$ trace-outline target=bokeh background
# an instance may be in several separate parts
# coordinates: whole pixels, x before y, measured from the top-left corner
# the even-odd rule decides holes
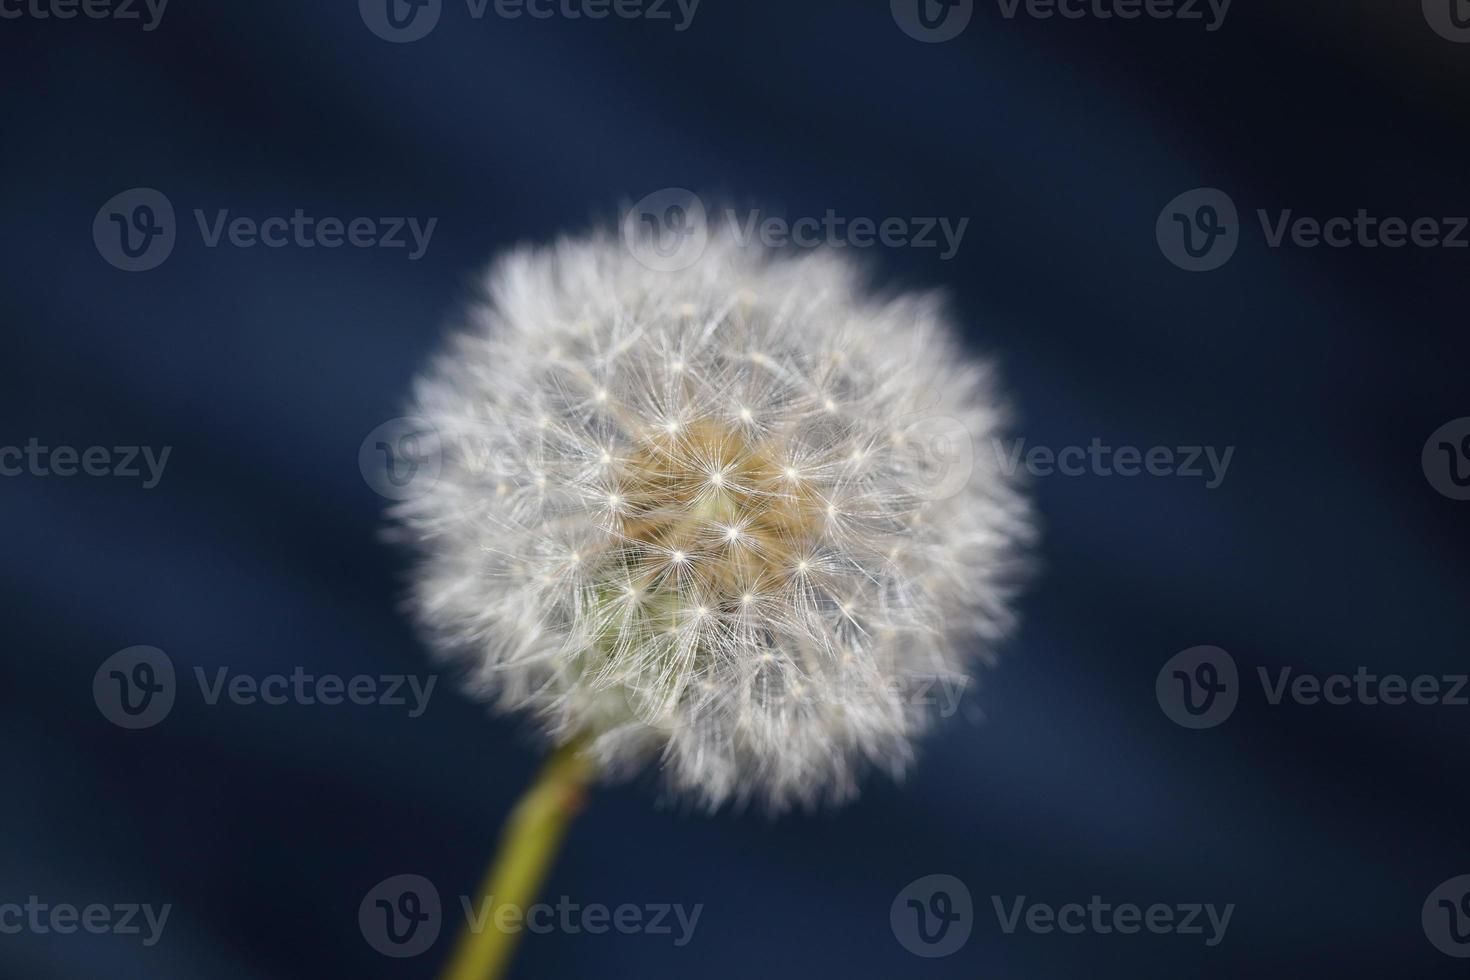
[[[162,480],[17,475],[0,479],[6,630],[0,653],[0,902],[172,904],[160,943],[115,935],[0,934],[0,976],[23,978],[432,977],[536,753],[523,731],[460,695],[446,675],[421,718],[384,706],[205,704],[192,672],[429,675],[437,670],[400,610],[407,557],[379,541],[384,504],[357,464],[363,438],[399,412],[408,384],[497,250],[576,229],[662,187],[686,187],[783,216],[970,217],[959,254],[880,246],[861,253],[884,284],[946,289],[972,344],[1000,361],[1028,445],[1236,446],[1226,480],[1038,476],[1042,567],[1001,663],[936,732],[904,786],[872,780],[860,802],[837,813],[781,819],[660,807],[651,781],[600,791],[574,830],[545,894],[584,903],[703,903],[692,942],[614,933],[526,937],[516,977],[1152,977],[1464,975],[1424,934],[1420,908],[1434,887],[1470,869],[1465,827],[1470,707],[1267,704],[1255,669],[1444,675],[1467,670],[1470,504],[1436,493],[1419,461],[1429,433],[1470,411],[1465,295],[1470,250],[1268,248],[1253,213],[1456,217],[1470,212],[1465,170],[1470,47],[1435,33],[1417,0],[1235,0],[1225,21],[1037,19],[983,1],[955,40],[924,44],[902,31],[886,0],[703,0],[685,31],[671,21],[472,18],[463,0],[446,0],[435,30],[408,44],[377,37],[352,0],[173,0],[151,32],[138,21],[36,18],[0,19],[0,326],[0,444],[173,447]],[[429,250],[204,247],[193,209],[236,214],[438,218]],[[1225,941],[1209,948],[1200,936],[1003,933],[991,902],[1235,903]],[[430,878],[451,910],[444,936],[422,956],[392,960],[365,941],[357,906],[376,883],[399,873]],[[1242,670],[1241,704],[1218,728],[1187,731],[1160,710],[1154,679],[1170,656],[1201,643],[1228,649]],[[178,701],[161,724],[132,732],[111,724],[93,701],[93,674],[112,653],[140,643],[164,649],[180,672]],[[1239,250],[1216,272],[1185,273],[1162,255],[1154,224],[1166,202],[1198,186],[1224,189],[1241,209]],[[178,211],[176,247],[157,269],[127,273],[103,260],[91,230],[105,201],[134,187],[157,188]],[[933,873],[957,876],[973,896],[973,934],[952,956],[915,957],[890,926],[890,904],[911,881]]]

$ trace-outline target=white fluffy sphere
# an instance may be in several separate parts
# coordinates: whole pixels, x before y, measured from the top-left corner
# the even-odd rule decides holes
[[[697,263],[672,273],[648,268],[615,236],[598,234],[508,254],[489,272],[486,298],[417,386],[414,413],[437,434],[443,464],[433,484],[394,508],[422,554],[414,588],[416,610],[441,650],[468,666],[473,688],[509,710],[528,710],[556,742],[583,737],[608,774],[623,776],[657,759],[671,787],[710,805],[753,800],[772,810],[848,799],[868,764],[900,774],[933,715],[938,683],[954,689],[1006,630],[1030,511],[990,449],[1004,418],[988,368],[961,349],[933,296],[875,297],[852,264],[827,250],[793,257],[714,235]]]

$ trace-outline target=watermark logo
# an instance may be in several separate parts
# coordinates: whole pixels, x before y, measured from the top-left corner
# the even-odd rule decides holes
[[[348,246],[355,248],[405,249],[408,261],[419,261],[427,252],[439,219],[397,216],[343,218],[308,214],[298,207],[289,215],[274,215],[261,218],[234,214],[228,209],[195,209],[192,213],[202,245],[209,250],[226,245],[238,249],[267,248],[332,249]],[[93,225],[93,240],[101,257],[114,267],[131,272],[149,271],[161,265],[172,253],[178,237],[174,207],[166,196],[153,188],[136,188],[112,197],[98,212]]]
[[[361,442],[358,455],[359,469],[366,483],[379,495],[392,500],[408,500],[427,492],[438,482],[444,463],[443,444],[435,427],[425,419],[414,417],[397,417],[377,426]]]
[[[1025,438],[1008,442],[994,437],[990,444],[998,466],[1007,477],[1023,470],[1031,477],[1080,477],[1084,476],[1133,478],[1143,476],[1202,480],[1205,490],[1215,490],[1223,483],[1237,447],[1193,446],[1113,447],[1095,436],[1087,446],[1073,445],[1057,448],[1038,445],[1028,447]]]
[[[974,924],[973,904],[969,890],[962,880],[950,875],[932,874],[918,879],[906,885],[893,901],[890,908],[890,925],[895,938],[909,952],[924,958],[937,958],[951,955],[963,947],[968,940]]]
[[[1175,266],[1190,272],[1205,272],[1220,268],[1232,258],[1240,242],[1239,218],[1235,204],[1228,194],[1216,188],[1198,188],[1179,195],[1165,205],[1156,222],[1156,238],[1163,255]]]
[[[121,650],[107,658],[93,676],[93,696],[98,709],[107,720],[124,729],[145,729],[158,724],[168,716],[175,702],[177,687],[174,667],[170,658],[160,649],[144,644]]]
[[[1213,33],[1223,27],[1233,0],[1123,0],[997,0],[1005,20],[1014,20],[1021,12],[1031,19],[1046,20],[1057,18],[1074,21],[1088,19],[1101,21],[1150,19],[1186,22],[1203,22],[1207,33]]]
[[[1156,679],[1156,697],[1161,708],[1170,719],[1185,728],[1206,729],[1220,725],[1232,715],[1239,701],[1240,689],[1237,666],[1230,654],[1218,647],[1203,645],[1184,650],[1172,657],[1159,672]]]
[[[276,673],[259,676],[243,673],[232,673],[229,667],[216,668],[212,675],[200,667],[193,668],[193,675],[205,705],[214,706],[224,700],[241,707],[260,705],[274,707],[287,705],[336,707],[345,704],[367,707],[406,708],[408,718],[420,718],[427,709],[438,680],[437,676],[423,677],[399,674],[342,676],[335,674],[314,674],[297,665],[289,674]]]
[[[761,672],[752,679],[752,693],[774,710],[790,710],[809,707],[888,711],[900,706],[925,709],[944,719],[955,716],[971,683],[970,677],[960,674],[935,674],[919,672],[876,680],[859,672],[842,672],[822,678],[821,683],[795,684],[781,678],[778,672],[773,675]],[[661,705],[652,704],[646,712],[640,702],[634,709],[643,720],[656,724],[663,718]],[[849,604],[843,604],[842,611],[849,615],[857,611]]]
[[[358,918],[360,930],[370,946],[383,955],[395,958],[416,957],[431,948],[438,938],[443,924],[442,906],[438,891],[432,882],[420,875],[402,874],[388,878],[374,886],[364,897],[359,907]]]
[[[875,247],[933,249],[942,262],[955,258],[971,219],[930,216],[847,217],[830,208],[821,216],[812,215],[790,219],[777,215],[767,215],[757,209],[741,212],[731,207],[712,213],[698,195],[686,188],[665,188],[643,197],[623,213],[620,226],[625,246],[640,263],[655,271],[677,271],[691,267],[701,258],[715,229],[739,248],[859,249]]]
[[[911,38],[926,43],[941,43],[958,37],[968,27],[974,12],[974,0],[891,0],[890,5],[892,16],[899,27]]]
[[[646,20],[654,22],[671,21],[676,34],[690,29],[701,0],[465,0],[471,18],[478,20],[484,18],[488,6],[493,6],[496,16],[510,21],[526,17],[536,20],[564,19],[569,20],[602,20],[611,17],[627,20]]]
[[[1213,33],[1223,27],[1233,0],[995,0],[1000,16],[1008,22],[1022,17],[1042,21],[1057,19],[1067,20],[1128,21],[1143,19],[1203,23],[1206,33]],[[898,25],[910,38],[927,43],[938,43],[954,39],[966,29],[974,13],[974,0],[890,0],[891,14]]]
[[[491,929],[503,933],[529,932],[540,936],[554,932],[601,935],[607,933],[671,936],[674,947],[685,947],[691,940],[704,907],[702,903],[687,907],[678,903],[622,904],[612,907],[599,903],[579,903],[564,895],[555,900],[523,906],[488,895],[476,900],[467,895],[458,895],[466,932],[479,934]],[[404,958],[418,956],[432,947],[442,932],[446,916],[438,890],[431,881],[417,874],[400,874],[378,883],[363,897],[358,914],[360,931],[370,946],[387,957]]]
[[[197,666],[191,672],[203,703],[212,707],[224,702],[240,707],[297,705],[334,707],[345,704],[406,709],[409,718],[419,718],[426,712],[438,680],[437,676],[422,677],[411,675],[359,675],[313,674],[298,666],[288,674],[276,673],[259,676],[231,671],[229,667],[217,667],[211,672]],[[174,706],[179,689],[173,662],[161,649],[149,646],[132,646],[107,658],[93,676],[93,697],[101,714],[121,728],[138,729],[155,726],[166,718]]]
[[[950,261],[957,254],[970,221],[967,216],[952,220],[947,217],[929,216],[872,218],[862,216],[847,218],[829,208],[822,217],[808,216],[790,220],[780,216],[765,216],[756,209],[742,215],[733,209],[726,209],[721,216],[724,225],[731,229],[735,242],[741,249],[756,244],[769,248],[867,248],[879,245],[890,248],[938,249],[940,261]]]
[[[0,446],[0,477],[29,476],[39,478],[55,477],[68,478],[77,476],[140,479],[143,490],[151,490],[158,486],[172,451],[172,446],[163,446],[160,451],[150,446],[43,446],[37,437],[31,437],[24,446]]]
[[[1272,249],[1280,249],[1288,245],[1302,249],[1330,248],[1397,249],[1405,247],[1459,249],[1470,247],[1470,240],[1465,234],[1470,217],[1420,217],[1412,219],[1396,216],[1380,217],[1360,208],[1353,216],[1339,215],[1323,219],[1298,215],[1291,209],[1278,210],[1274,215],[1266,209],[1257,209],[1257,215],[1267,246]]]
[[[1273,672],[1264,667],[1257,667],[1256,673],[1268,706],[1280,706],[1284,701],[1303,706],[1329,705],[1399,706],[1404,705],[1465,707],[1470,701],[1465,692],[1470,675],[1419,675],[1412,677],[1396,674],[1377,675],[1362,665],[1351,675],[1342,673],[1319,675],[1306,672],[1297,673],[1293,667],[1285,666]]]
[[[358,451],[359,470],[368,486],[381,496],[394,501],[410,500],[429,492],[436,486],[447,467],[453,467],[456,472],[483,480],[489,493],[503,495],[532,480],[544,489],[545,475],[530,464],[519,447],[487,430],[461,431],[454,439],[444,435],[427,419],[419,416],[405,416],[392,419],[374,428],[360,443]]]
[[[1470,707],[1470,674],[1419,675],[1379,674],[1362,665],[1349,673],[1317,674],[1286,666],[1273,669],[1257,665],[1254,673],[1266,706],[1274,708],[1286,704],[1306,707],[1381,706]],[[1216,647],[1205,646],[1188,649],[1168,660],[1156,679],[1156,696],[1166,715],[1181,726],[1194,729],[1215,727],[1227,719],[1234,710],[1245,686],[1230,655]]]
[[[681,903],[620,904],[612,908],[602,903],[578,903],[563,894],[555,903],[539,902],[527,906],[499,901],[493,896],[485,896],[476,904],[465,894],[459,897],[468,932],[478,934],[490,928],[503,933],[529,932],[542,935],[558,931],[573,935],[583,933],[598,935],[612,931],[622,935],[642,934],[671,936],[673,946],[681,948],[689,944],[704,908],[702,902],[687,907]]]
[[[71,20],[81,16],[94,20],[138,21],[144,33],[157,30],[170,0],[0,0],[0,20],[13,20],[27,18],[38,20]]]
[[[989,895],[999,933],[1008,936],[1023,932],[1035,935],[1128,935],[1141,934],[1201,937],[1206,947],[1217,947],[1224,939],[1235,910],[1235,903],[1153,903],[1145,906],[1130,902],[1114,902],[1094,893],[1087,902],[1067,902],[1059,905],[1033,900],[1026,895]],[[910,952],[925,958],[945,957],[959,950],[968,940],[976,918],[967,885],[951,875],[929,875],[907,885],[890,906],[890,925],[897,940]]]
[[[1463,417],[1447,423],[1434,432],[1425,443],[1421,456],[1421,465],[1430,485],[1443,496],[1456,500],[1470,500],[1470,417]]]
[[[672,22],[675,33],[682,33],[691,27],[701,0],[464,0],[465,12],[470,20],[483,21],[490,13],[502,20],[603,20],[609,18]],[[443,10],[443,0],[359,0],[359,12],[364,23],[373,34],[391,43],[407,43],[423,39],[439,24]]]
[[[991,901],[1002,933],[1010,935],[1022,929],[1033,934],[1046,935],[1058,932],[1067,935],[1128,935],[1137,934],[1195,936],[1203,937],[1205,946],[1213,948],[1223,941],[1235,909],[1234,902],[1219,906],[1212,903],[1154,903],[1145,907],[1131,902],[1117,903],[1106,901],[1101,895],[1092,895],[1087,903],[1069,902],[1058,906],[1047,903],[1029,901],[1025,895],[1008,898],[992,894]]]
[[[176,221],[173,206],[164,194],[154,188],[134,188],[115,195],[100,208],[94,220],[93,237],[97,250],[104,260],[118,269],[129,272],[148,271],[162,264],[172,252],[176,241]]]
[[[1470,43],[1470,0],[1422,0],[1424,16],[1432,29],[1443,38],[1456,43]]]
[[[438,24],[442,11],[443,0],[359,0],[359,11],[363,21],[370,31],[380,38],[393,43],[406,43],[419,40],[428,35]]]
[[[1470,875],[1462,875],[1447,880],[1432,891],[1422,907],[1421,921],[1426,936],[1436,949],[1448,956],[1458,958],[1470,958]]]
[[[951,416],[918,414],[901,421],[894,439],[896,453],[909,464],[916,492],[921,500],[935,502],[951,498],[967,486],[974,470],[975,454],[973,439],[968,427],[960,420]]]
[[[25,933],[36,935],[70,935],[81,931],[94,935],[138,936],[143,947],[155,947],[161,939],[173,906],[169,902],[157,907],[149,903],[92,903],[80,907],[71,903],[50,903],[33,894],[24,904],[16,902],[0,904],[0,935],[14,935]]]
[[[674,187],[661,189],[643,197],[625,211],[620,224],[624,244],[640,263],[653,271],[672,272],[689,268],[701,258],[709,242],[709,221],[705,206],[700,196],[687,189]]]
[[[1256,209],[1255,214],[1265,246],[1273,251],[1289,248],[1306,250],[1359,248],[1364,250],[1431,249],[1470,249],[1470,216],[1429,216],[1409,217],[1373,214],[1363,207],[1352,213],[1321,217],[1299,214],[1293,209]],[[1163,209],[1156,224],[1156,235],[1161,252],[1175,265],[1190,272],[1208,272],[1223,266],[1234,254],[1246,232],[1231,197],[1214,188],[1200,188],[1178,196]]]

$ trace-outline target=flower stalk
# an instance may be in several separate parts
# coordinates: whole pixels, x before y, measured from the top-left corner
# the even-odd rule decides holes
[[[475,908],[479,911],[478,927],[466,927],[440,980],[499,980],[505,975],[522,928],[521,919],[538,894],[570,824],[583,807],[595,769],[578,738],[556,749],[508,817],[498,850],[480,890]],[[513,928],[505,928],[501,910],[508,907],[515,909]]]

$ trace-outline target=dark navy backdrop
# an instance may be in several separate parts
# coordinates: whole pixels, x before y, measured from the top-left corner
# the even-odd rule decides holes
[[[649,20],[474,19],[454,0],[427,38],[397,45],[373,35],[352,0],[172,0],[155,31],[121,20],[42,20],[8,0],[0,24],[0,318],[5,334],[0,445],[173,447],[161,481],[22,473],[0,479],[6,626],[1,665],[0,902],[172,904],[161,942],[110,934],[0,933],[0,975],[19,978],[432,976],[449,938],[415,959],[384,958],[359,931],[358,903],[384,877],[412,872],[435,882],[453,919],[481,873],[502,816],[536,764],[525,738],[444,683],[421,718],[392,707],[206,704],[192,673],[428,674],[433,668],[398,608],[406,561],[377,540],[384,503],[358,472],[359,443],[390,416],[483,262],[505,245],[548,238],[664,186],[694,187],[786,215],[971,218],[960,252],[877,247],[866,254],[885,282],[947,288],[973,344],[1001,359],[1028,445],[1236,446],[1226,479],[1037,476],[1045,565],[1002,663],[931,740],[906,786],[873,782],[859,803],[833,815],[767,820],[656,808],[646,784],[598,792],[546,889],[581,903],[704,903],[689,945],[650,935],[531,935],[517,962],[520,977],[1458,976],[1465,968],[1430,945],[1419,910],[1435,886],[1470,869],[1465,827],[1468,707],[1268,704],[1255,669],[1447,675],[1466,669],[1469,504],[1436,493],[1419,464],[1428,434],[1470,411],[1464,250],[1268,247],[1254,211],[1447,217],[1470,213],[1465,171],[1470,48],[1432,32],[1418,3],[1236,1],[1220,31],[1174,20],[1038,20],[982,2],[959,39],[931,45],[907,37],[883,2],[703,0],[688,30]],[[428,250],[205,247],[192,214],[291,215],[439,218]],[[1235,903],[1223,943],[1183,935],[1004,934],[991,904],[1029,902]],[[1172,722],[1155,699],[1155,677],[1172,654],[1201,643],[1224,647],[1242,671],[1241,704],[1224,725],[1194,732]],[[1167,201],[1195,187],[1220,187],[1241,210],[1239,251],[1216,272],[1184,273],[1161,254],[1154,223]],[[163,649],[179,671],[178,701],[162,723],[133,732],[109,723],[93,699],[93,676],[107,656],[138,643]],[[930,873],[959,877],[974,899],[971,939],[945,959],[912,956],[890,926],[890,903],[908,883]],[[156,187],[177,211],[175,250],[155,270],[121,272],[94,245],[93,218],[114,194]]]

